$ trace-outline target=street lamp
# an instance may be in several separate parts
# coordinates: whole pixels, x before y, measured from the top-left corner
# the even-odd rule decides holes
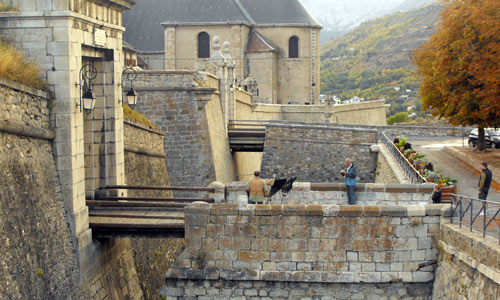
[[[131,86],[130,90],[127,91],[125,98],[129,106],[135,106],[137,102],[138,96],[137,92],[133,89],[133,81],[135,81],[137,76],[137,74],[136,70],[131,67],[126,67],[122,72],[122,76],[123,78],[123,74],[127,74],[127,79],[131,82]],[[121,101],[122,103],[122,107],[123,105],[123,101]]]
[[[96,97],[92,89],[92,80],[96,79],[97,73],[97,69],[91,64],[86,64],[81,67],[79,74],[80,86],[80,112],[82,112],[82,109],[89,113],[95,108]],[[83,90],[87,85],[87,90],[82,94]]]

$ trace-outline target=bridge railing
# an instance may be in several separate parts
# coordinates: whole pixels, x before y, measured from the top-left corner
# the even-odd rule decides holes
[[[264,130],[266,125],[270,123],[270,121],[264,120],[265,121],[253,120],[230,120],[228,125],[230,130],[233,129],[233,130],[244,129],[248,130],[253,129]]]
[[[407,159],[399,150],[393,142],[383,133],[381,135],[381,142],[385,144],[392,156],[400,167],[403,172],[408,180],[409,180],[411,184],[418,184],[427,183],[427,181],[414,167]]]
[[[105,193],[99,193],[97,199],[85,201],[88,206],[99,207],[112,207],[116,208],[120,207],[137,208],[158,208],[162,207],[167,208],[183,208],[189,204],[198,201],[213,203],[215,199],[207,197],[199,198],[177,197],[161,197],[139,196],[130,197],[116,196],[110,196],[108,191],[127,190],[152,191],[174,191],[201,192],[214,193],[214,189],[209,187],[180,187],[158,186],[139,186],[117,185],[112,186],[106,186],[100,189]]]
[[[488,235],[498,238],[499,244],[500,246],[500,202],[489,201],[460,195],[452,194],[451,210],[452,209],[450,218],[452,223],[457,222],[461,228],[463,225],[468,226],[471,232],[474,230],[481,232],[484,238]]]

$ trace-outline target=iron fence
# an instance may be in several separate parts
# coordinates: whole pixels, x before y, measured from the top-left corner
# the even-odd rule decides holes
[[[399,166],[411,184],[418,184],[427,183],[427,180],[422,176],[399,150],[395,144],[383,133],[381,135],[381,140],[387,147],[392,156],[396,161]]]
[[[489,201],[460,195],[452,194],[451,209],[451,213],[450,217],[451,223],[458,222],[461,229],[463,223],[469,227],[471,232],[474,230],[482,232],[484,238],[488,235],[498,238],[499,244],[500,246],[500,202]]]

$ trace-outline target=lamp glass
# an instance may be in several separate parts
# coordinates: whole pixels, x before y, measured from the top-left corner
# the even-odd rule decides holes
[[[90,88],[89,90],[85,92],[82,98],[83,102],[83,109],[86,110],[93,110],[95,105],[95,96],[92,90]]]
[[[138,96],[137,93],[132,89],[128,91],[126,95],[128,105],[136,105]]]

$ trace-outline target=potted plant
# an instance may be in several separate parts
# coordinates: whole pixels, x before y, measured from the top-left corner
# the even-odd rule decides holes
[[[416,152],[412,149],[408,149],[404,151],[404,155],[406,158],[410,158],[411,154],[415,153]]]
[[[438,173],[433,171],[427,170],[425,177],[428,182],[435,182],[439,179],[439,175]]]
[[[404,136],[399,136],[398,139],[399,141],[397,145],[400,152],[403,153],[405,144],[406,144],[407,140],[408,139]]]

